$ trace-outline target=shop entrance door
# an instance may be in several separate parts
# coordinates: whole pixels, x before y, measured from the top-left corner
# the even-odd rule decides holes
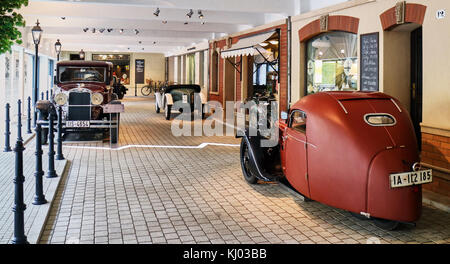
[[[411,108],[410,112],[419,146],[419,149],[421,149],[421,135],[420,124],[422,121],[422,104],[423,100],[422,69],[423,66],[422,61],[422,27],[420,27],[411,32]]]

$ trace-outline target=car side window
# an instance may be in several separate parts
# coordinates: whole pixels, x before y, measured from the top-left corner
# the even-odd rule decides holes
[[[290,128],[302,132],[302,133],[306,133],[306,113],[302,111],[298,110],[294,110],[291,114],[290,121]]]

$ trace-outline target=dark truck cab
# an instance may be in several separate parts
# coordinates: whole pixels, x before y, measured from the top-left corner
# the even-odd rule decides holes
[[[43,142],[47,140],[48,119],[51,112],[56,113],[59,106],[62,110],[62,115],[63,133],[69,133],[88,132],[109,134],[111,143],[117,143],[119,134],[119,124],[120,112],[123,112],[124,107],[113,92],[112,83],[113,74],[112,73],[113,65],[109,62],[83,61],[64,61],[58,63],[56,72],[54,93],[50,100],[42,100],[37,102],[36,107],[39,112],[39,122],[44,127]],[[56,123],[56,114],[55,116],[55,125]]]

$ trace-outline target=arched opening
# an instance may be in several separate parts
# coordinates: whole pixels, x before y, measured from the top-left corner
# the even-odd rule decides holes
[[[414,23],[405,23],[407,24],[398,25],[392,29],[383,33],[384,50],[383,59],[384,71],[383,69],[384,92],[398,99],[403,103],[410,113],[414,126],[419,145],[420,147],[421,139],[420,123],[422,122],[422,103],[423,99],[422,72],[422,25]]]

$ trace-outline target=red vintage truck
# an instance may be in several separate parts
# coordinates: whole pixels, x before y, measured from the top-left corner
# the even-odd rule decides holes
[[[306,96],[292,106],[288,113],[282,113],[282,118],[279,122],[279,143],[277,147],[263,148],[259,146],[259,136],[250,136],[247,130],[243,136],[241,147],[241,162],[244,178],[250,183],[255,184],[259,180],[279,180],[283,178],[297,191],[307,198],[338,208],[349,211],[358,216],[374,219],[376,226],[393,231],[401,223],[412,223],[418,220],[421,214],[422,200],[421,185],[432,181],[432,172],[420,167],[418,146],[412,122],[408,112],[399,101],[385,94],[378,92],[322,92]]]

